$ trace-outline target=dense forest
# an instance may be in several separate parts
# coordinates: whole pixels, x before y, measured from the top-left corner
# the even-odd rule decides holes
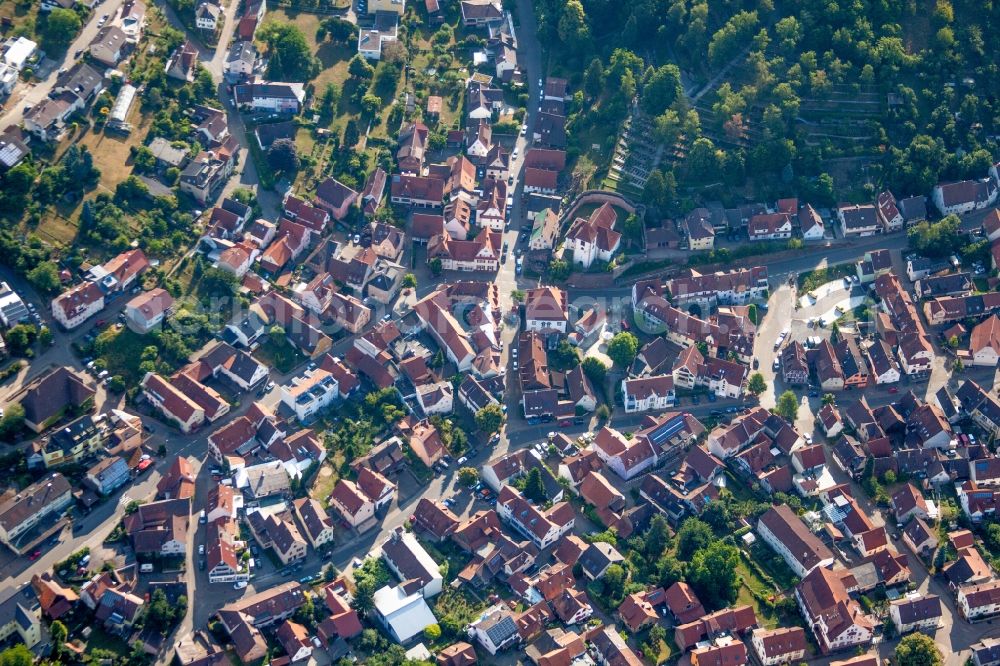
[[[844,198],[869,201],[875,189],[889,186],[898,197],[927,193],[938,180],[984,177],[996,152],[1000,49],[1000,2],[994,0],[637,0],[627,3],[604,0],[535,0],[541,42],[550,45],[552,69],[570,79],[576,94],[569,123],[578,172],[591,161],[600,175],[616,139],[607,132],[623,125],[634,99],[654,138],[669,149],[644,187],[647,202],[666,209],[687,208],[700,198],[734,199],[798,194],[826,206]]]

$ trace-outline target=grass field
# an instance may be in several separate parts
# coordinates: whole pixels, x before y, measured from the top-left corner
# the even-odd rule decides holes
[[[740,586],[736,605],[748,605],[753,608],[761,625],[767,628],[777,628],[780,619],[773,613],[764,608],[753,594],[752,590],[766,594],[773,593],[763,581],[741,562],[738,571],[743,580],[743,585]]]
[[[280,346],[275,344],[273,340],[267,339],[254,351],[253,355],[264,364],[275,368],[282,373],[286,373],[290,371],[305,358],[290,344],[286,341]]]
[[[121,375],[125,380],[127,386],[136,385],[142,378],[142,374],[138,368],[141,362],[142,351],[154,342],[126,328],[117,331],[112,325],[99,336],[100,341],[109,341],[102,356],[111,375]]]
[[[101,172],[101,188],[113,192],[117,185],[128,177],[132,172],[131,147],[142,145],[151,121],[151,116],[144,116],[140,113],[138,103],[135,103],[129,115],[129,120],[135,124],[133,131],[128,135],[98,131],[87,132],[78,144],[82,147],[86,146],[94,157],[94,164]]]
[[[326,506],[327,500],[340,477],[338,470],[343,463],[344,456],[342,452],[338,451],[333,454],[333,461],[325,461],[316,475],[315,479],[309,491],[309,495]]]

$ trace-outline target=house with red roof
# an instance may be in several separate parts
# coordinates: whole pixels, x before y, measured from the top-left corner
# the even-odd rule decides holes
[[[566,247],[571,252],[573,263],[589,268],[595,260],[610,262],[620,245],[621,234],[614,229],[617,219],[617,212],[610,204],[605,203],[594,211],[588,218],[578,217],[571,225],[566,235]]]
[[[96,283],[87,281],[74,287],[52,300],[51,305],[52,317],[68,331],[78,327],[88,319],[102,310],[105,305],[105,293]]]
[[[140,384],[145,398],[165,416],[173,421],[182,432],[189,433],[205,422],[206,417],[204,408],[162,376],[154,373],[147,373]]]
[[[337,220],[343,220],[349,209],[358,198],[358,193],[333,178],[328,177],[317,186],[315,204],[326,210]]]

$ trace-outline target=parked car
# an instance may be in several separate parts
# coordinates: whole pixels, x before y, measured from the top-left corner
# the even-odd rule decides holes
[[[239,581],[234,584],[234,589],[239,590],[245,589],[248,585],[249,584],[245,581]]]

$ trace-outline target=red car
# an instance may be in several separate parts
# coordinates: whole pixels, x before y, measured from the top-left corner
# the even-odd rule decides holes
[[[95,326],[97,327],[101,327],[105,325],[106,321],[102,319],[95,321]]]
[[[559,422],[559,426],[562,427],[569,427],[572,425],[572,421],[567,419],[568,420],[563,420]]]
[[[34,551],[29,557],[29,561],[34,561],[41,557],[42,552],[39,550]]]
[[[898,392],[898,387],[893,386],[888,389],[888,393],[893,394],[899,393]]]

